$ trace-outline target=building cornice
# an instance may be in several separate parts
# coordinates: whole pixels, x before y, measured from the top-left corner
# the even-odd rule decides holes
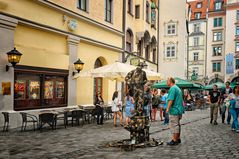
[[[44,30],[66,36],[72,35],[80,38],[81,41],[87,42],[92,44],[101,46],[107,48],[111,49],[118,52],[123,52],[123,49],[119,47],[107,44],[103,42],[99,41],[83,36],[69,32],[55,28],[54,27],[43,24],[42,24],[26,19],[12,15],[1,12],[0,11],[0,15],[4,15],[18,20],[18,23],[24,25],[33,27],[39,29]]]
[[[69,15],[80,19],[88,22],[102,28],[112,32],[121,36],[124,36],[124,32],[123,32],[111,27],[99,22],[84,16],[80,14],[63,7],[52,2],[45,0],[36,0],[41,4],[47,6],[54,9],[62,12]]]
[[[208,17],[222,16],[226,15],[226,13],[223,9],[223,11],[212,11],[208,13]]]
[[[226,10],[228,10],[239,9],[239,2],[235,3],[227,4],[226,6]]]

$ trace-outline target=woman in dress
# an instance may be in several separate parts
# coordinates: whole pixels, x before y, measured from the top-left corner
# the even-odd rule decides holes
[[[129,91],[126,95],[125,102],[126,100],[125,105],[126,103],[125,109],[125,113],[126,117],[125,126],[129,126],[128,125],[130,121],[130,118],[134,115],[135,109],[134,104],[134,100],[131,93]]]
[[[119,116],[120,120],[120,125],[123,126],[122,120],[123,122],[123,117],[121,111],[120,111],[122,106],[122,102],[121,102],[118,97],[118,93],[119,92],[115,91],[112,98],[112,111],[114,114],[114,126],[117,127],[117,123],[116,125],[117,119],[117,115]]]
[[[103,107],[104,102],[102,97],[100,93],[98,93],[97,95],[96,93],[95,101],[94,105],[96,106],[97,122],[98,125],[103,125],[103,121],[104,115],[103,110],[104,112]]]

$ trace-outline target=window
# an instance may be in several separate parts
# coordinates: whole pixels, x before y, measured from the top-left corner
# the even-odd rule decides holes
[[[131,52],[132,52],[133,48],[132,49],[133,45],[133,34],[131,30],[129,28],[126,33],[126,51]]]
[[[194,32],[200,32],[200,24],[194,24]]]
[[[221,27],[222,25],[222,17],[218,18],[214,18],[214,27]]]
[[[156,52],[156,48],[154,48],[153,51],[153,62],[156,63],[156,57],[157,59]]]
[[[199,46],[199,37],[194,37],[194,46]]]
[[[88,0],[79,0],[78,3],[78,7],[80,10],[87,11],[87,6],[88,8],[87,4],[88,6]]]
[[[174,24],[168,24],[167,27],[167,35],[176,35],[176,25]]]
[[[202,8],[202,3],[197,3],[196,8]]]
[[[239,52],[239,42],[236,42],[236,52]]]
[[[112,18],[113,12],[112,11],[113,5],[112,7],[113,3],[113,0],[106,0],[105,3],[106,4],[105,7],[105,21],[110,22],[112,22]]]
[[[236,17],[237,21],[239,21],[239,10],[237,10]]]
[[[138,56],[142,56],[143,49],[142,40],[140,40],[137,45],[137,48]]]
[[[145,59],[148,60],[150,59],[150,46],[148,44],[145,49]]]
[[[132,0],[128,0],[128,13],[132,14]]]
[[[197,76],[199,72],[199,68],[198,67],[194,67],[192,68],[193,72],[193,74],[194,72],[196,76]]]
[[[199,53],[197,52],[195,52],[194,51],[193,56],[194,61],[198,61],[199,59]]]
[[[236,26],[236,35],[239,36],[239,26]]]
[[[222,32],[214,32],[213,35],[213,41],[221,41],[222,39]]]
[[[170,44],[172,45],[168,45],[166,48],[166,57],[168,58],[172,58],[176,57],[175,46],[174,44]]]
[[[147,0],[146,5],[146,22],[150,23],[149,22],[150,17],[148,16],[150,16],[150,12],[149,7],[150,6]]]
[[[216,10],[221,10],[222,8],[222,2],[215,2],[214,7],[215,10],[218,11]]]
[[[94,78],[94,86],[93,99],[95,99],[96,94],[99,93],[102,95],[103,91],[103,78],[101,77],[97,77],[99,78]],[[98,68],[103,66],[102,62],[101,61],[98,57],[95,62],[94,68]]]
[[[67,93],[68,87],[67,89],[68,70],[54,70],[42,68],[38,68],[34,67],[34,68],[27,66],[21,66],[15,69],[14,90],[14,110],[38,109],[41,108],[52,107],[67,106]]]
[[[213,65],[213,72],[221,72],[221,63],[219,62],[214,62]]]
[[[236,59],[236,60],[235,64],[236,62],[235,69],[239,69],[239,59]]]
[[[221,56],[222,54],[222,46],[213,46],[213,56]]]
[[[135,18],[138,19],[140,18],[140,7],[141,6],[137,5],[135,7]]]
[[[199,13],[195,13],[195,19],[200,19],[201,15],[201,12],[197,12]]]

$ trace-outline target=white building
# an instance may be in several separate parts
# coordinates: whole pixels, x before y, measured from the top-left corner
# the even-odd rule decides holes
[[[186,27],[186,12],[185,8],[186,4],[186,0],[160,0],[159,3],[159,65],[158,63],[159,72],[163,74],[166,77],[172,76],[175,77],[185,78],[186,76],[186,42],[187,42],[186,38],[187,34]]]

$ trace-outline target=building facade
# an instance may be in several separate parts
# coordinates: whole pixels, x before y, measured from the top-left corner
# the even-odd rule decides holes
[[[186,58],[187,54],[187,48],[186,50],[187,42],[186,17],[187,12],[185,9],[186,4],[186,0],[160,0],[159,3],[159,41],[158,39],[159,45],[159,60],[158,71],[166,77],[172,76],[175,77],[186,78],[186,74],[187,60]]]
[[[208,20],[207,41],[207,75],[209,79],[209,84],[217,82],[224,82],[225,74],[225,48],[226,34],[225,30],[226,26],[226,11],[225,7],[226,5],[226,1],[224,0],[217,1],[215,0],[211,0],[209,4],[208,5]]]
[[[158,49],[157,45],[158,39],[158,34],[157,30],[158,26],[158,2],[149,0],[141,1],[143,0],[126,0],[125,17],[125,48],[124,46],[125,56],[124,61],[128,63],[133,65],[137,64],[139,60],[145,61],[147,65],[147,69],[157,72],[158,62]]]
[[[226,25],[225,34],[226,38],[225,43],[225,61],[226,59],[225,66],[226,70],[225,71],[225,81],[238,82],[239,82],[239,1],[237,0],[229,0],[227,1],[226,10]]]
[[[94,2],[87,0],[39,0],[35,1],[23,0],[0,0],[0,36],[4,38],[0,43],[0,90],[6,89],[5,84],[11,92],[7,94],[0,93],[0,111],[13,110],[23,110],[75,105],[78,104],[92,104],[94,101],[94,97],[97,92],[101,92],[106,103],[111,100],[112,95],[115,88],[115,82],[101,78],[83,78],[73,79],[72,72],[76,71],[73,64],[79,57],[84,63],[84,70],[88,70],[112,63],[121,59],[123,50],[122,48],[123,44],[124,32],[122,23],[123,19],[123,1],[109,0],[105,0]],[[19,64],[14,68],[11,67],[7,72],[5,68],[8,62],[6,53],[14,48],[23,54]],[[21,120],[11,120],[11,128],[20,125]],[[4,121],[1,118],[0,122]]]
[[[188,79],[190,79],[195,82],[202,84],[206,84],[204,82],[206,75],[207,65],[206,67],[207,45],[207,15],[206,17],[207,11],[207,7],[208,1],[206,0],[196,0],[198,1],[193,1],[189,2],[190,9],[191,11],[189,25],[189,30],[188,57],[188,67],[187,72],[188,70]]]

